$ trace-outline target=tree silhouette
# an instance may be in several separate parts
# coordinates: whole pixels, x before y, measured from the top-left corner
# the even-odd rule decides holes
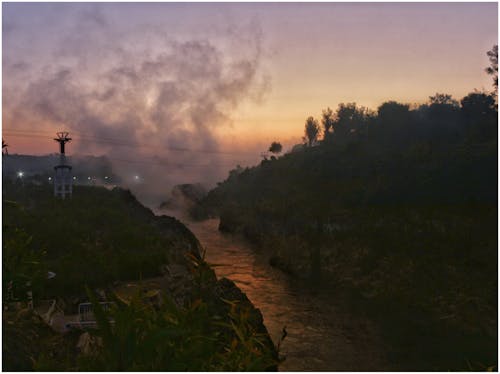
[[[498,115],[496,107],[495,98],[491,95],[481,92],[474,92],[469,94],[461,100],[461,112],[466,124],[468,136],[471,140],[480,141],[486,141],[497,138],[497,117]]]
[[[311,116],[307,118],[305,125],[305,139],[306,139],[309,146],[311,146],[317,141],[319,133],[320,133],[320,129],[318,121]]]
[[[403,147],[405,143],[411,136],[412,121],[412,117],[409,108],[409,104],[402,104],[395,101],[388,101],[379,106],[377,120],[377,130],[375,133],[381,143],[389,144],[394,147]]]
[[[2,154],[8,155],[8,148],[7,150],[8,145],[2,138]]]
[[[445,94],[436,93],[435,96],[429,96],[430,104],[433,105],[435,104],[440,105],[447,105],[458,106],[458,101],[454,100],[451,95]]]
[[[367,116],[367,109],[363,107],[359,107],[354,103],[339,103],[335,116],[335,120],[333,124],[334,133],[338,136],[343,136],[347,135],[363,126],[366,122]]]
[[[428,106],[424,120],[418,127],[424,132],[424,136],[425,138],[439,142],[453,142],[459,139],[461,129],[460,126],[460,110],[458,101],[454,100],[451,95],[436,93],[435,96],[429,96],[430,105]]]
[[[279,142],[274,141],[271,145],[268,150],[269,151],[275,154],[279,154],[282,150],[282,146]]]
[[[323,110],[322,115],[322,123],[324,131],[324,139],[327,140],[328,138],[332,133],[334,125],[335,120],[334,119],[334,114],[330,107],[329,107],[325,110]]]
[[[388,130],[393,131],[404,126],[409,120],[410,115],[409,108],[409,104],[402,104],[395,101],[388,101],[379,106],[378,111],[378,120],[381,125]]]
[[[498,45],[494,45],[492,49],[491,50],[487,52],[490,62],[490,67],[489,67],[485,69],[488,74],[493,76],[494,83],[493,84],[493,85],[497,91],[498,87]]]
[[[483,92],[473,92],[464,97],[461,102],[462,111],[467,119],[472,118],[484,119],[485,116],[496,116],[496,110],[495,101],[493,97]]]

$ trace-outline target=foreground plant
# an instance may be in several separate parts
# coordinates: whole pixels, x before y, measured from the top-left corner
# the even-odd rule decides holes
[[[230,312],[228,317],[224,318],[217,314],[201,299],[197,299],[185,308],[179,307],[163,294],[161,305],[155,305],[147,300],[146,294],[140,292],[127,301],[114,296],[115,306],[106,313],[99,304],[94,294],[88,290],[89,296],[93,304],[98,328],[90,333],[95,338],[93,348],[86,354],[79,357],[79,370],[101,371],[261,371],[276,367],[277,363],[270,348],[264,342],[264,336],[255,332],[254,327],[250,324],[248,316],[249,311],[239,307],[237,302],[230,302]]]

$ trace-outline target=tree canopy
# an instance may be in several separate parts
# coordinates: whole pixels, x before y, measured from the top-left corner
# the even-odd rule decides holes
[[[490,65],[489,67],[485,69],[488,74],[493,76],[493,80],[494,80],[493,86],[497,89],[498,89],[498,45],[494,45],[492,49],[491,50],[487,52],[490,61]]]
[[[432,105],[436,104],[439,105],[447,105],[458,106],[458,101],[454,100],[451,95],[447,94],[443,94],[437,93],[433,96],[429,96],[430,104]]]
[[[320,127],[318,121],[311,116],[307,118],[305,125],[305,139],[307,142],[309,146],[311,146],[315,143],[317,142],[319,134],[320,134]]]
[[[324,134],[324,138],[327,139],[331,134],[333,130],[335,121],[334,118],[334,114],[331,108],[329,107],[325,110],[323,110],[322,114],[322,118],[321,122],[323,127]]]
[[[358,107],[356,103],[339,103],[335,116],[336,117],[333,125],[334,129],[334,133],[338,136],[344,136],[357,130],[365,124],[367,118],[368,110],[363,107]]]
[[[275,141],[273,142],[272,142],[268,150],[272,153],[277,154],[281,152],[282,150],[282,146],[279,142]]]

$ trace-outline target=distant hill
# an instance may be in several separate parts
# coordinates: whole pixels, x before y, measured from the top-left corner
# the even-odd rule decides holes
[[[3,178],[16,178],[18,172],[22,171],[25,177],[36,177],[44,180],[53,175],[54,171],[53,167],[59,163],[59,154],[41,155],[29,155],[11,154],[2,156]],[[121,182],[120,178],[114,174],[111,163],[106,156],[70,156],[66,159],[73,167],[73,175],[77,178],[75,184],[88,183],[94,179],[99,181],[117,184]]]

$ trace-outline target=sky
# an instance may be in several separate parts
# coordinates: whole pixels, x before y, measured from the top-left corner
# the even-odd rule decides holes
[[[3,99],[3,131],[12,152],[35,154],[56,152],[56,145],[48,135],[66,128],[75,138],[68,150],[75,153],[106,154],[113,158],[146,160],[150,157],[184,165],[203,165],[189,179],[221,180],[233,164],[254,164],[272,141],[281,141],[286,149],[301,141],[305,120],[310,114],[318,118],[325,107],[336,108],[339,103],[352,102],[374,109],[388,99],[409,103],[423,103],[436,92],[452,94],[457,100],[474,90],[492,90],[492,79],[484,71],[489,63],[486,53],[497,41],[497,3],[3,3],[2,29]],[[167,172],[177,181],[186,175],[186,169]]]

